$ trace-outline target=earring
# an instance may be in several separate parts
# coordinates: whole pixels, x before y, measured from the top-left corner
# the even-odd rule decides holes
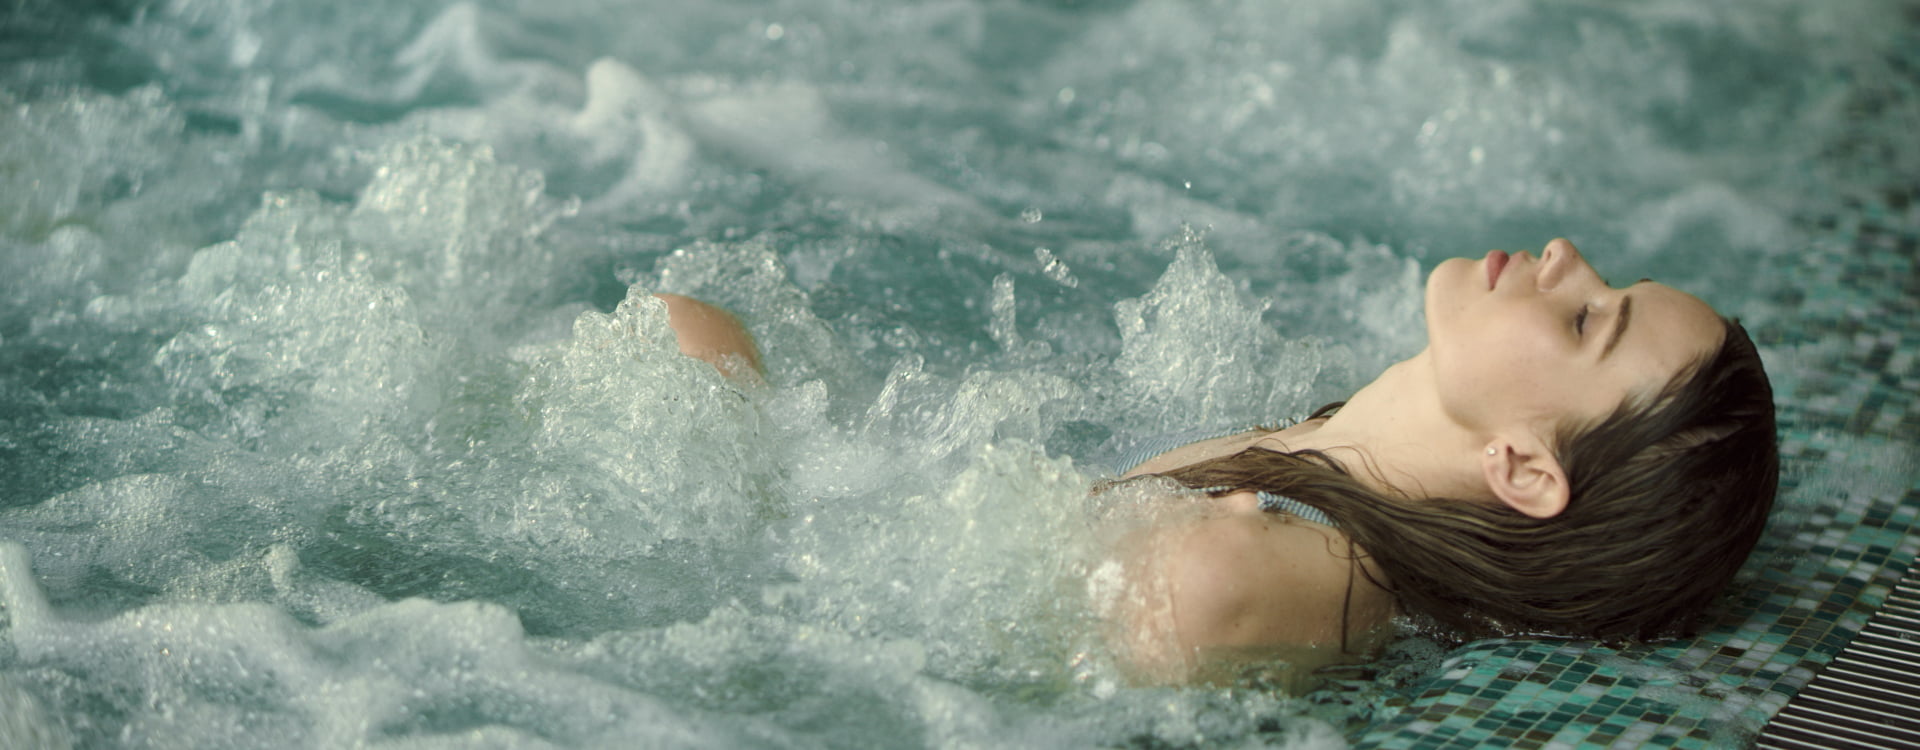
[[[1489,456],[1497,455],[1497,449],[1493,447],[1488,447],[1485,453]]]

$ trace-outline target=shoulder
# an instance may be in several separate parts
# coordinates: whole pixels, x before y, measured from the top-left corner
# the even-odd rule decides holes
[[[1233,648],[1283,643],[1306,646],[1340,646],[1342,624],[1371,627],[1383,623],[1390,614],[1390,598],[1360,571],[1359,550],[1335,529],[1266,513],[1242,511],[1193,523],[1176,543],[1167,546],[1164,564],[1176,632],[1186,649]]]
[[[1241,511],[1206,517],[1156,532],[1154,541],[1137,550],[1152,559],[1135,561],[1138,589],[1156,594],[1134,600],[1157,611],[1133,613],[1127,658],[1153,679],[1182,681],[1195,678],[1206,664],[1224,655],[1284,649],[1313,654],[1314,666],[1354,658],[1341,652],[1343,626],[1349,645],[1366,644],[1393,616],[1392,597],[1362,574],[1361,551],[1336,529],[1269,513]],[[1228,495],[1227,506],[1242,505]]]

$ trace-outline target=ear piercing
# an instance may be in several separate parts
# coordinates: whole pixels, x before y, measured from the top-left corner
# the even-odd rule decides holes
[[[1489,456],[1497,455],[1497,449],[1493,447],[1488,447],[1486,450],[1486,454]]]

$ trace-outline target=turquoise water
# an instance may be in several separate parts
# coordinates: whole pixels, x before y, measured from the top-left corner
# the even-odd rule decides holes
[[[1831,517],[1825,499],[1913,486],[1912,418],[1826,426],[1794,415],[1823,410],[1835,361],[1885,338],[1860,312],[1911,294],[1898,276],[1863,294],[1849,229],[1867,219],[1912,228],[1911,175],[1919,174],[1910,13],[1900,3],[1094,2],[453,3],[190,0],[72,4],[47,0],[0,9],[0,679],[0,736],[87,747],[1174,746],[1249,743],[1335,747],[1406,703],[1401,693],[1441,674],[1441,653],[1414,641],[1371,684],[1300,700],[1261,690],[1130,687],[1105,651],[1085,593],[1110,533],[1087,519],[1088,456],[1110,436],[1304,414],[1421,346],[1420,281],[1436,261],[1569,236],[1614,280],[1654,276],[1702,296],[1756,330],[1791,427],[1831,462],[1790,463],[1788,524]],[[770,387],[743,390],[677,354],[649,291],[688,292],[737,310],[765,348]],[[1799,320],[1856,320],[1827,336]]]

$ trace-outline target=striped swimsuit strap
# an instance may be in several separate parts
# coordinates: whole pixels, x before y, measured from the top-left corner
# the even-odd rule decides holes
[[[1254,427],[1237,427],[1223,430],[1190,430],[1151,436],[1138,441],[1120,454],[1117,473],[1123,474],[1151,458],[1185,445],[1249,431]],[[1257,493],[1263,511],[1289,514],[1307,521],[1337,528],[1337,524],[1321,510],[1297,500],[1262,491]],[[1201,489],[1207,492],[1225,491],[1233,488],[1222,486]]]

